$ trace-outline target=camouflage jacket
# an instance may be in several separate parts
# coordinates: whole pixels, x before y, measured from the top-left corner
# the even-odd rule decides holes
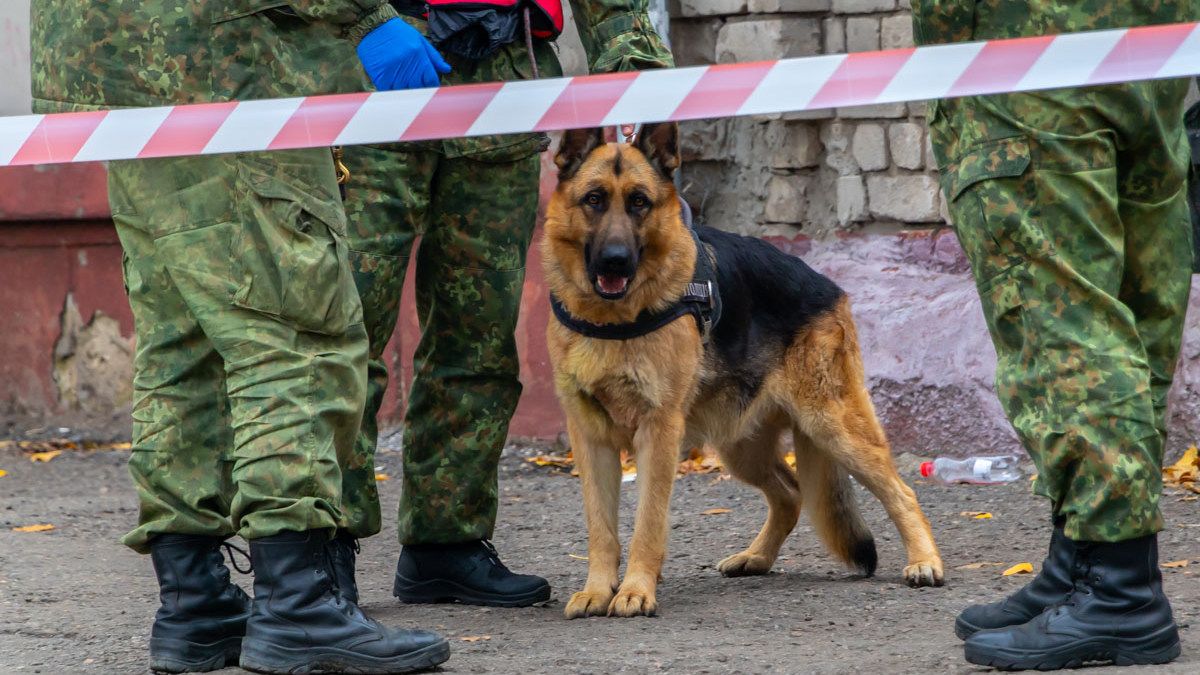
[[[32,85],[35,109],[40,112],[265,98],[362,90],[358,81],[345,81],[342,65],[330,62],[330,54],[345,54],[337,46],[354,44],[361,36],[398,13],[384,0],[108,0],[99,3],[75,0],[32,0],[31,11]]]

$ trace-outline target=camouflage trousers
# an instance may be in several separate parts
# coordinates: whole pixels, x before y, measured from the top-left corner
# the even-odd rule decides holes
[[[515,334],[527,254],[537,216],[539,160],[528,140],[513,137],[515,146],[494,148],[488,156],[447,156],[440,144],[345,148],[345,162],[352,173],[346,199],[352,264],[363,306],[370,347],[368,398],[362,429],[355,450],[357,465],[372,466],[377,440],[377,417],[389,376],[381,356],[397,324],[401,290],[410,258],[415,257],[416,301],[421,330],[403,433],[404,467],[398,522],[400,544],[451,543],[491,537],[498,506],[497,468],[508,426],[521,392]],[[347,473],[344,487],[352,533],[363,538],[380,531],[379,503],[371,475]]]
[[[996,390],[1011,421],[1038,468],[1034,491],[1051,498],[1055,515],[1064,517],[1067,536],[1077,540],[1119,541],[1160,531],[1161,466],[1166,436],[1165,406],[1180,348],[1191,277],[1192,245],[1186,190],[1188,153],[1182,122],[1186,81],[1160,81],[1095,88],[939,101],[931,109],[931,133],[950,213],[971,264],[997,355]]]
[[[328,150],[114,162],[109,169],[110,203],[124,253],[124,274],[136,332],[131,472],[140,502],[139,524],[123,541],[143,553],[154,535],[172,533],[258,538],[282,532],[343,526],[340,465],[353,466],[352,450],[365,399],[367,343],[345,243],[345,221]]]

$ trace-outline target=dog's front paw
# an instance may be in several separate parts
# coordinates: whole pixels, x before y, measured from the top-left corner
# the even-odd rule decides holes
[[[944,575],[942,563],[938,558],[933,560],[921,561],[909,565],[904,568],[904,576],[908,585],[912,587],[943,586],[944,580]]]
[[[730,577],[747,576],[768,574],[773,564],[773,560],[761,555],[754,554],[749,551],[744,551],[728,557],[718,563],[718,570],[723,576]]]
[[[564,614],[567,619],[582,618],[592,616],[604,616],[607,612],[613,595],[612,591],[600,592],[586,590],[575,593],[565,607]]]
[[[636,587],[622,588],[612,600],[608,607],[607,614],[614,617],[654,616],[657,610],[657,605],[653,589],[648,590]]]

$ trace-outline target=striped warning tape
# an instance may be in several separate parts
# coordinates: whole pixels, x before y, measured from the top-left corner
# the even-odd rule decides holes
[[[350,94],[0,118],[0,166],[143,158],[421,140],[612,125],[626,123],[764,114],[1200,75],[1200,22],[760,62],[403,91]]]

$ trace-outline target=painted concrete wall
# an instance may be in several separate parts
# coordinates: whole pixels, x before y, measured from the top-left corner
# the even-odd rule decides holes
[[[29,0],[0,0],[0,115],[29,113]]]

